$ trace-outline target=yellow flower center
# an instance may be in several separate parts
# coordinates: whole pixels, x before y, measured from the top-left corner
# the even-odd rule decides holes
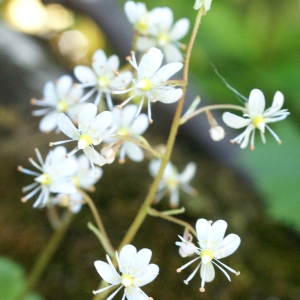
[[[80,183],[80,181],[78,177],[77,176],[73,176],[75,177],[72,177],[72,182],[74,186],[79,187]]]
[[[117,133],[118,135],[125,136],[129,136],[129,134],[128,130],[124,128],[120,128]]]
[[[258,128],[259,128],[259,124],[261,123],[265,123],[265,121],[263,117],[264,116],[258,116],[254,118],[253,117],[253,121],[252,119],[253,125]]]
[[[178,186],[178,182],[176,178],[168,178],[166,181],[167,186],[169,187],[167,188],[174,189]]]
[[[66,101],[62,100],[61,100],[57,103],[56,107],[59,112],[66,112],[68,108],[68,105]]]
[[[83,149],[90,145],[91,145],[91,137],[88,135],[84,134],[80,136],[78,143],[78,147],[79,149]]]
[[[142,19],[141,19],[135,23],[134,28],[134,29],[140,33],[144,34],[147,33],[148,25],[148,23],[146,19],[144,18]]]
[[[132,285],[133,285],[134,281],[134,280],[130,274],[123,274],[121,277],[121,284],[126,287],[128,287]]]
[[[206,249],[202,251],[200,255],[201,259],[203,264],[207,264],[207,263],[212,261],[214,257],[212,251],[210,249]]]
[[[100,88],[107,88],[109,84],[109,79],[108,81],[107,77],[103,76],[101,77],[99,77],[98,80],[98,84]]]
[[[169,41],[169,36],[167,34],[163,33],[159,35],[158,34],[157,40],[159,45],[162,46],[166,45]]]
[[[150,90],[150,89],[152,85],[151,80],[150,80],[146,78],[145,78],[141,80],[137,83],[136,87],[139,89],[143,91],[147,91]]]
[[[45,174],[45,173],[41,175],[35,179],[38,182],[44,185],[50,185],[52,181],[50,176],[49,174]]]

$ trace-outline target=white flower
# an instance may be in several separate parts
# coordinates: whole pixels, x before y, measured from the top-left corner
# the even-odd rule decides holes
[[[44,99],[41,100],[33,99],[30,102],[34,105],[41,106],[46,108],[35,110],[31,113],[35,116],[45,115],[41,120],[39,125],[39,129],[44,132],[48,132],[53,130],[57,128],[57,117],[59,113],[66,113],[70,117],[73,122],[77,121],[78,115],[84,104],[78,104],[79,100],[83,94],[83,90],[79,85],[74,85],[71,77],[67,75],[62,75],[55,83],[51,82],[47,82],[44,87]]]
[[[140,3],[140,2],[135,3],[134,1],[127,1],[124,6],[124,10],[127,17],[129,21],[133,26],[136,31],[141,34],[146,34],[148,33],[149,19],[149,15],[146,7],[144,3]]]
[[[223,128],[223,127],[217,125],[212,127],[211,127],[209,131],[211,137],[213,141],[218,141],[222,140],[225,136],[225,132]]]
[[[79,150],[82,149],[84,153],[90,161],[92,166],[95,164],[102,166],[106,163],[106,159],[102,156],[95,150],[93,146],[99,145],[105,138],[111,137],[113,132],[116,131],[114,127],[107,131],[107,128],[111,125],[112,117],[112,113],[108,111],[104,111],[96,116],[97,112],[97,108],[95,104],[88,103],[80,113],[78,119],[78,130],[74,125],[68,117],[64,114],[60,114],[57,119],[58,125],[61,131],[66,135],[72,139],[53,143],[50,143],[50,145],[55,145],[75,140],[79,141],[77,147],[68,154],[69,157]]]
[[[193,255],[195,252],[195,247],[196,247],[192,241],[193,239],[192,233],[191,235],[188,230],[185,230],[184,233],[183,237],[183,241],[180,246],[179,249],[179,253],[181,257],[187,257]]]
[[[194,195],[197,191],[188,184],[190,180],[194,177],[196,170],[196,163],[189,163],[181,174],[178,173],[177,169],[173,166],[171,162],[169,162],[166,167],[164,171],[162,179],[159,185],[157,193],[155,198],[155,202],[160,201],[165,194],[168,193],[170,194],[170,205],[173,207],[177,207],[179,203],[179,189],[181,189],[190,195]],[[149,171],[151,175],[155,178],[158,172],[160,167],[161,161],[156,159],[149,162]]]
[[[22,198],[22,201],[25,202],[36,194],[40,191],[40,194],[32,207],[44,207],[47,203],[50,193],[74,193],[76,189],[71,180],[71,176],[73,175],[76,170],[77,166],[75,159],[66,159],[66,149],[60,146],[49,152],[47,156],[45,162],[43,159],[38,149],[35,149],[39,164],[37,163],[31,158],[29,160],[30,162],[39,172],[29,170],[19,166],[18,170],[26,174],[30,175],[35,176],[34,183],[27,186],[23,188],[23,192],[29,192],[26,196]]]
[[[99,274],[104,280],[110,284],[110,286],[92,292],[95,294],[99,293],[116,285],[121,285],[108,299],[112,299],[122,287],[126,288],[122,299],[135,300],[147,300],[151,299],[139,288],[153,281],[157,276],[159,272],[159,267],[155,264],[149,264],[152,254],[151,249],[144,248],[137,252],[136,248],[131,245],[125,245],[120,252],[120,257],[116,251],[116,255],[121,275],[117,272],[108,255],[106,256],[108,263],[101,261],[95,261],[94,264]]]
[[[138,109],[139,108],[135,105],[132,104],[127,106],[121,111],[116,107],[112,110],[113,118],[112,125],[116,125],[117,128],[116,133],[118,135],[129,137],[136,139],[140,136],[145,132],[149,125],[148,119],[145,114],[141,114],[135,119],[135,115]],[[111,143],[111,147],[115,150],[120,149],[120,158],[119,160],[121,163],[125,161],[126,154],[131,160],[138,162],[142,161],[144,158],[144,154],[141,148],[137,145],[129,141],[115,140]],[[104,150],[107,151],[107,149]]]
[[[57,196],[53,198],[51,204],[54,205],[52,204],[58,205],[62,207],[67,207],[73,214],[78,213],[81,209],[82,205],[84,204],[83,200],[83,196],[79,193],[69,194],[61,194],[63,193],[56,195]]]
[[[86,66],[75,66],[74,73],[77,79],[83,84],[79,85],[82,87],[93,87],[84,97],[80,99],[81,102],[87,100],[92,94],[97,93],[94,103],[97,107],[99,103],[103,93],[106,95],[107,105],[110,110],[113,106],[111,97],[112,89],[121,89],[127,87],[131,80],[132,75],[129,71],[122,73],[118,73],[119,64],[119,60],[117,56],[113,55],[107,58],[103,50],[97,50],[94,54],[92,60],[92,69]]]
[[[167,7],[161,8],[155,8],[149,12],[149,26],[147,36],[137,38],[137,49],[144,52],[155,46],[159,48],[164,52],[165,58],[167,62],[179,62],[183,60],[183,56],[178,48],[183,48],[183,45],[178,41],[184,37],[187,33],[189,29],[190,24],[188,19],[184,18],[180,19],[173,25],[173,13],[171,9]]]
[[[204,288],[205,282],[210,282],[214,279],[215,275],[214,265],[222,271],[229,281],[231,281],[229,276],[225,269],[229,270],[239,276],[239,273],[218,260],[230,255],[236,251],[240,244],[240,237],[235,234],[230,234],[224,237],[227,226],[226,222],[222,220],[217,221],[211,225],[211,222],[204,219],[198,219],[196,225],[199,247],[197,247],[190,245],[197,257],[177,270],[177,272],[180,272],[196,260],[201,259],[201,261],[192,273],[184,282],[187,284],[193,278],[201,265],[200,273],[201,279],[202,277],[200,292],[205,292]],[[175,244],[181,247],[187,243],[185,239],[179,236],[182,241]]]
[[[196,0],[196,1],[193,8],[196,10],[200,9],[203,5],[204,7],[205,12],[206,12],[210,9],[212,0]]]
[[[265,128],[267,128],[279,144],[282,144],[279,138],[271,128],[266,123],[271,123],[285,119],[289,114],[286,109],[280,110],[283,105],[284,101],[284,97],[281,92],[277,91],[274,97],[272,105],[269,109],[265,110],[265,99],[263,93],[257,89],[253,89],[250,94],[248,103],[246,103],[246,112],[243,117],[237,116],[229,112],[225,112],[223,115],[223,121],[229,126],[237,129],[241,128],[246,127],[245,131],[230,142],[237,142],[241,148],[246,148],[248,144],[250,138],[251,138],[250,145],[250,149],[254,150],[254,145],[255,129],[257,128],[260,132],[263,143],[266,143],[264,132],[265,134]]]
[[[132,66],[137,70],[137,79],[133,79],[134,87],[127,90],[113,92],[116,94],[122,94],[129,91],[134,90],[134,93],[118,107],[120,108],[128,103],[133,98],[137,96],[141,97],[141,101],[135,117],[138,116],[142,108],[145,97],[148,102],[148,118],[150,123],[152,123],[151,114],[151,102],[161,101],[161,102],[169,104],[178,101],[182,95],[182,89],[172,87],[167,85],[167,80],[182,68],[183,64],[178,62],[169,63],[160,68],[163,58],[162,52],[153,46],[147,53],[143,55],[138,66],[137,64],[135,55],[132,51],[132,57],[129,61]]]

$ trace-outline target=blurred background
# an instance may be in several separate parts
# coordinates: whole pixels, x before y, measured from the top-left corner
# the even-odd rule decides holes
[[[195,161],[198,167],[197,174],[191,185],[199,190],[195,198],[182,194],[181,203],[187,211],[180,217],[194,225],[199,217],[213,220],[224,219],[229,223],[228,233],[236,233],[241,236],[242,244],[235,254],[225,259],[224,263],[241,272],[241,276],[232,278],[231,284],[218,270],[215,281],[206,285],[206,293],[200,294],[198,290],[200,281],[197,275],[187,287],[182,281],[192,272],[193,266],[178,274],[174,271],[187,261],[178,256],[174,243],[183,232],[182,228],[162,220],[148,217],[133,243],[137,248],[149,247],[153,250],[153,262],[161,266],[160,276],[144,290],[155,299],[244,299],[257,300],[299,299],[300,291],[300,222],[299,179],[300,161],[299,157],[300,73],[300,0],[294,0],[214,0],[211,9],[203,19],[192,55],[190,83],[188,91],[188,102],[199,93],[204,104],[223,103],[239,104],[235,96],[216,75],[210,63],[214,64],[230,85],[247,97],[253,88],[260,88],[266,96],[266,107],[271,105],[275,92],[279,89],[285,96],[285,107],[292,113],[286,120],[271,125],[283,142],[279,147],[270,134],[266,133],[267,145],[262,144],[257,134],[254,151],[242,150],[236,145],[230,145],[229,140],[240,133],[226,129],[226,138],[218,143],[210,141],[206,116],[201,116],[181,127],[172,160],[181,172],[188,162]],[[0,165],[0,300],[13,300],[21,288],[37,257],[45,246],[53,231],[48,221],[46,210],[32,209],[32,201],[26,204],[20,202],[21,188],[31,182],[31,177],[16,172],[19,164],[29,169],[28,157],[34,157],[34,148],[38,147],[45,158],[49,150],[48,142],[62,139],[55,134],[43,134],[38,131],[39,118],[31,116],[32,107],[28,101],[33,97],[41,99],[45,82],[55,80],[64,74],[72,74],[73,67],[79,64],[89,65],[94,51],[102,47],[108,55],[116,52],[122,61],[130,53],[132,32],[123,11],[124,0],[8,0],[1,1],[0,40]],[[92,262],[98,259],[105,260],[105,255],[95,236],[85,226],[93,218],[85,206],[74,220],[63,242],[35,288],[36,294],[30,295],[28,299],[91,299],[93,291],[100,281]],[[139,164],[127,161],[125,165],[114,164],[104,167],[104,174],[93,197],[116,247],[126,232],[148,189],[151,179],[148,173],[148,159]],[[165,142],[175,106],[155,104],[154,109],[154,123],[146,133],[146,137],[153,145]],[[174,13],[174,21],[187,16],[192,24],[197,12],[193,11],[194,0],[170,1],[146,0],[148,10],[158,6],[170,6]],[[156,208],[160,210],[169,209],[167,196]],[[223,125],[220,115],[216,114],[219,124]],[[182,42],[188,43],[188,36]]]

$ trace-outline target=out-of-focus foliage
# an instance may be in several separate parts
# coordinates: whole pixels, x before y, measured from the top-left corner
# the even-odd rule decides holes
[[[22,266],[18,264],[10,259],[4,257],[0,257],[0,300],[15,300],[19,293],[21,292],[25,285],[25,271]],[[43,298],[38,295],[34,293],[30,293],[24,300],[42,300]]]
[[[235,96],[221,81],[216,75],[210,63],[213,63],[221,74],[234,88],[247,97],[253,88],[260,88],[266,96],[266,107],[270,106],[274,95],[277,90],[281,91],[285,97],[284,108],[288,108],[291,114],[285,121],[271,125],[282,140],[282,145],[278,147],[272,136],[267,132],[267,145],[262,145],[258,133],[256,139],[256,148],[253,152],[248,149],[240,151],[238,162],[247,168],[256,182],[264,198],[269,205],[269,211],[275,217],[300,228],[300,220],[297,214],[300,210],[299,194],[300,190],[298,182],[299,178],[300,161],[298,157],[300,142],[299,126],[300,112],[300,27],[299,17],[300,13],[300,1],[288,0],[283,2],[278,0],[213,0],[211,9],[203,19],[194,48],[191,60],[191,72],[199,87],[198,91],[204,100],[214,103],[228,103],[239,104]],[[145,0],[148,9],[158,6],[169,6],[174,10],[174,20],[184,17],[188,17],[192,23],[197,13],[192,8],[194,1],[171,1]],[[237,129],[235,135],[224,137],[229,140],[240,133]],[[187,36],[184,41],[189,41]],[[122,4],[126,1],[120,0]]]

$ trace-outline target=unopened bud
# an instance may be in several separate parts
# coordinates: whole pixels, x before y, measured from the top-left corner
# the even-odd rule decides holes
[[[101,155],[104,156],[107,161],[107,164],[111,164],[115,159],[116,153],[113,148],[109,147],[110,146],[106,146],[104,147],[103,147],[101,151]]]
[[[223,139],[225,135],[225,131],[224,131],[223,127],[222,127],[218,125],[213,127],[209,130],[209,132],[211,137],[213,141],[219,141]]]

